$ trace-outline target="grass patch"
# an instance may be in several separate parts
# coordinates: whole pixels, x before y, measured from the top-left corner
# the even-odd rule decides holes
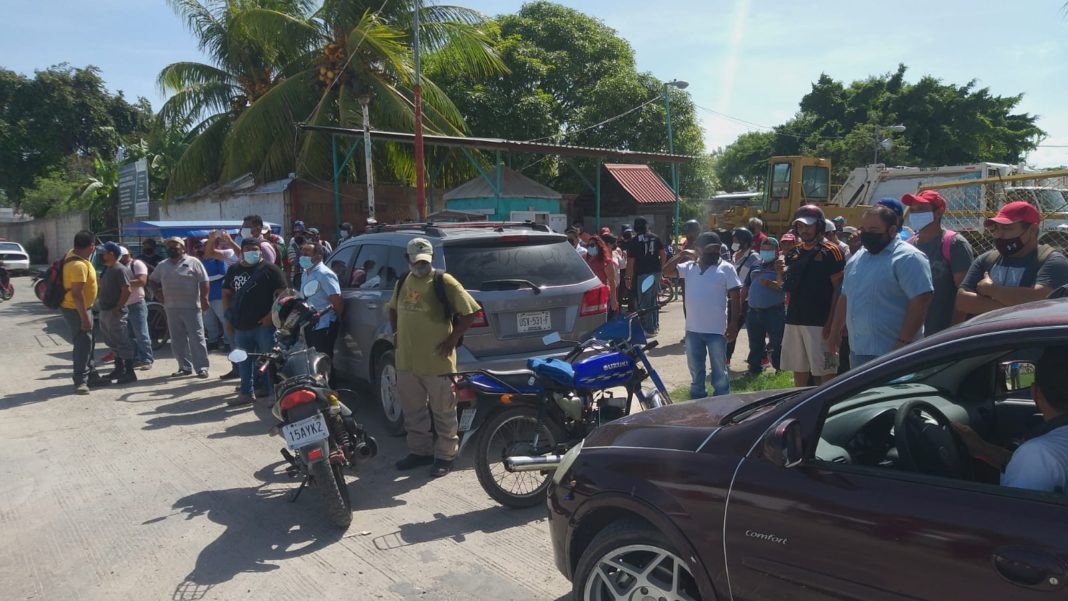
[[[747,373],[737,378],[731,380],[730,387],[731,393],[753,392],[757,391],[781,389],[794,387],[793,373],[788,371],[777,372],[768,370],[758,375],[751,375]],[[689,399],[689,385],[676,388],[670,393],[673,400],[677,401]],[[706,392],[709,395],[713,394],[711,388],[706,385]]]

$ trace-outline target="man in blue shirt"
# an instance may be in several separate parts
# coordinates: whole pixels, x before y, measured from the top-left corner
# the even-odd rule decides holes
[[[306,243],[300,249],[298,264],[301,271],[302,287],[314,281],[318,283],[318,290],[306,299],[312,308],[319,312],[332,306],[333,310],[321,316],[314,330],[306,332],[306,342],[332,359],[334,347],[344,309],[339,282],[337,275],[322,262],[326,252],[321,243]]]
[[[920,338],[927,311],[933,297],[933,286],[929,262],[923,252],[899,238],[899,218],[895,211],[885,206],[875,206],[865,212],[861,225],[862,248],[846,265],[842,289],[827,343],[831,352],[837,352],[843,326],[848,327],[850,342],[850,364],[856,367]]]
[[[745,322],[749,343],[748,367],[751,374],[755,375],[763,372],[763,363],[767,358],[767,348],[771,347],[771,365],[778,371],[780,367],[781,349],[785,326],[785,293],[782,289],[785,265],[779,254],[779,241],[773,237],[765,237],[760,247],[760,263],[749,271],[743,283],[742,302],[747,302],[749,308]]]

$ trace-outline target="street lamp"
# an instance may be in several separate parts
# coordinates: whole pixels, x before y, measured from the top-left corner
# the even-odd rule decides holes
[[[688,82],[679,80],[674,80],[663,83],[663,94],[665,106],[668,144],[669,154],[674,154],[670,104],[669,87],[674,87],[678,89],[683,90],[689,86]],[[680,218],[680,207],[679,184],[678,167],[677,163],[671,162],[672,180],[672,185],[675,203],[673,243],[678,239],[680,226],[679,222]]]
[[[878,157],[879,149],[881,148],[888,151],[892,146],[891,138],[881,139],[880,132],[884,130],[894,133],[900,133],[905,131],[906,127],[902,125],[883,126],[877,125],[875,128],[875,152],[873,164],[878,164]]]

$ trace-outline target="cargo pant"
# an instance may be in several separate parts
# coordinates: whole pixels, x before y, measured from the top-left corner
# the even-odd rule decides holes
[[[125,307],[118,313],[112,310],[101,310],[99,317],[101,330],[105,343],[115,354],[117,358],[125,360],[133,360],[135,356],[135,347],[128,334],[128,311]]]
[[[452,461],[458,453],[458,421],[456,413],[456,401],[450,378],[443,376],[423,376],[397,369],[397,395],[402,408],[409,452],[413,454],[425,456],[433,455],[440,460]],[[434,430],[430,430],[432,418]],[[437,436],[436,442],[434,438],[435,432]]]

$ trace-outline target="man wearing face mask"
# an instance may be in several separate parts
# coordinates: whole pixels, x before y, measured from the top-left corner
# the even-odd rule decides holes
[[[588,254],[588,250],[585,244],[580,244],[581,240],[580,239],[579,231],[572,227],[567,229],[565,233],[569,244],[575,249],[579,256],[585,259]]]
[[[659,332],[659,308],[658,297],[660,282],[660,275],[667,260],[665,244],[654,234],[649,232],[647,220],[639,216],[634,222],[635,236],[627,246],[627,270],[624,284],[633,299],[637,299],[637,309],[653,309],[641,317],[643,327],[647,335],[654,336]],[[653,285],[643,292],[638,288],[646,275],[655,274]]]
[[[323,263],[326,252],[321,244],[309,243],[301,247],[298,263],[302,273],[302,286],[314,281],[318,283],[318,290],[307,299],[312,308],[320,312],[332,306],[333,310],[321,316],[314,330],[307,333],[306,342],[332,359],[336,339],[344,309],[339,282],[337,275]]]
[[[1051,246],[1038,244],[1041,217],[1036,208],[1026,201],[1016,201],[1004,205],[995,217],[986,220],[986,225],[993,235],[995,248],[978,257],[972,264],[957,293],[956,310],[964,314],[977,315],[997,309],[1044,299],[1054,290],[1068,283],[1068,260]]]
[[[337,246],[339,246],[351,237],[352,237],[353,228],[352,224],[348,222],[343,222],[339,228]]]
[[[306,241],[306,229],[303,220],[294,220],[292,227],[292,233],[291,238],[287,247],[287,261],[286,263],[289,267],[289,276],[294,288],[300,290],[300,279],[302,270],[298,264],[298,258]]]
[[[748,228],[735,228],[731,234],[731,261],[736,270],[739,281],[745,282],[753,269],[760,266],[762,262],[758,251],[759,247],[754,245],[755,238]],[[741,316],[731,315],[730,318],[744,326],[748,310],[744,297],[741,304]],[[732,358],[736,341],[730,341],[727,348],[727,357],[728,365]]]
[[[456,347],[479,313],[480,306],[454,277],[446,273],[436,273],[432,267],[434,248],[428,239],[414,238],[407,243],[405,256],[411,271],[400,278],[388,304],[390,321],[395,335],[395,351],[397,375],[397,397],[401,401],[409,454],[395,464],[396,469],[403,471],[433,464],[431,477],[441,477],[449,473],[458,450],[458,425],[452,381],[447,375],[456,371]]]
[[[974,254],[968,241],[962,235],[942,227],[942,219],[946,209],[946,201],[937,191],[929,190],[914,194],[906,194],[901,197],[902,203],[908,207],[907,222],[917,234],[908,240],[926,255],[930,265],[934,290],[934,294],[924,325],[924,335],[929,336],[963,320],[964,316],[954,311],[958,288],[963,281],[974,259]]]
[[[741,296],[742,302],[748,305],[745,324],[747,331],[750,351],[747,362],[750,374],[755,375],[762,373],[764,362],[767,358],[767,348],[771,349],[771,364],[776,370],[780,370],[781,349],[785,323],[785,294],[782,289],[785,265],[778,252],[779,242],[775,237],[766,237],[760,248],[760,264],[752,269],[745,280]]]
[[[934,291],[929,263],[925,255],[916,248],[900,239],[896,213],[886,207],[877,206],[865,211],[861,224],[862,249],[847,263],[841,295],[836,306],[834,321],[826,343],[831,352],[837,352],[844,325],[849,331],[850,365],[855,368],[922,337],[923,325]]]
[[[201,378],[207,378],[209,365],[202,312],[210,309],[208,276],[204,266],[197,258],[186,254],[184,240],[179,237],[171,237],[164,241],[168,260],[160,262],[149,278],[149,282],[158,293],[156,298],[164,304],[173,352],[179,368],[171,377],[183,377],[195,374]]]
[[[257,241],[251,237],[242,241],[240,262],[229,268],[223,283],[222,298],[226,319],[226,324],[235,348],[251,353],[269,352],[273,346],[274,328],[271,311],[276,295],[286,288],[284,277],[279,267],[266,260]],[[237,398],[227,401],[228,405],[234,406],[252,403],[254,390],[257,397],[266,397],[270,395],[270,378],[255,369],[255,360],[250,357],[238,365],[240,376],[240,384]]]
[[[808,386],[810,374],[819,384],[823,378],[835,375],[838,367],[836,356],[828,349],[823,341],[831,326],[831,321],[844,266],[844,258],[838,246],[824,239],[826,220],[822,209],[815,205],[804,205],[795,212],[793,225],[801,242],[785,256],[786,273],[783,288],[789,294],[783,342],[782,369],[794,372],[795,386]]]
[[[262,218],[259,215],[253,214],[245,217],[242,224],[239,238],[234,240],[227,237],[223,238],[226,247],[236,253],[242,253],[242,244],[245,239],[254,239],[260,247],[262,257],[269,263],[276,263],[277,259],[277,251],[272,243],[264,239],[262,234],[264,227]]]
[[[737,317],[728,325],[728,316],[737,316],[741,314],[740,293],[742,286],[734,267],[729,261],[723,261],[720,252],[721,242],[718,235],[707,231],[698,237],[695,247],[701,249],[700,255],[693,249],[687,249],[666,263],[663,274],[669,277],[677,275],[686,283],[684,298],[686,330],[686,355],[691,378],[690,399],[707,397],[705,379],[707,354],[710,362],[713,396],[729,394],[729,377],[727,365],[727,344],[736,338],[739,328]]]

